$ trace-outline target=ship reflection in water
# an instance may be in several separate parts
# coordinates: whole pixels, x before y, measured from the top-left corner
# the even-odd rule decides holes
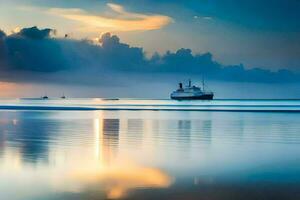
[[[300,153],[300,119],[297,113],[238,113],[216,112],[146,111],[0,111],[0,199],[114,199],[270,199],[300,199],[300,161],[297,159]]]

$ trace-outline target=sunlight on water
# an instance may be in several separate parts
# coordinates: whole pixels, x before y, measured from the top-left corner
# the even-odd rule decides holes
[[[67,111],[1,110],[0,115],[0,196],[4,199],[115,199],[125,198],[134,199],[153,199],[157,198],[180,199],[187,196],[191,199],[206,197],[218,199],[230,199],[231,195],[236,195],[237,199],[258,199],[275,195],[282,198],[292,194],[289,199],[297,199],[299,195],[300,181],[300,163],[298,159],[300,152],[300,118],[298,113],[236,112],[202,112],[180,111],[107,111],[103,110],[79,111]]]

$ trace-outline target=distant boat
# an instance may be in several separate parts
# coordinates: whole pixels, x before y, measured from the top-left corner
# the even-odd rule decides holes
[[[47,95],[43,96],[40,98],[45,99],[49,99]]]
[[[120,99],[118,98],[106,98],[101,100],[110,101],[116,101]]]
[[[194,85],[193,86],[190,79],[189,82],[188,86],[187,86],[183,88],[183,84],[181,83],[179,83],[179,88],[175,91],[172,92],[170,96],[172,98],[170,99],[179,100],[212,100],[214,96],[214,93],[209,91],[205,91],[204,86],[204,79],[202,85],[202,90],[201,88]]]
[[[66,99],[66,97],[63,92],[63,96],[62,94],[61,99]]]

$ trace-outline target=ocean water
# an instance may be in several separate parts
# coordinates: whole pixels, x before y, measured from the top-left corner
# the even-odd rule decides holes
[[[300,100],[224,100],[202,101],[183,101],[135,99],[53,99],[46,100],[36,99],[1,99],[0,104],[0,199],[19,200],[36,200],[113,199],[207,199],[211,200],[228,199],[300,199]]]

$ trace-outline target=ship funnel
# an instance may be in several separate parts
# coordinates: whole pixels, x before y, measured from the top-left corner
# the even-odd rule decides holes
[[[183,88],[183,84],[181,83],[179,83],[179,88],[182,89]]]

